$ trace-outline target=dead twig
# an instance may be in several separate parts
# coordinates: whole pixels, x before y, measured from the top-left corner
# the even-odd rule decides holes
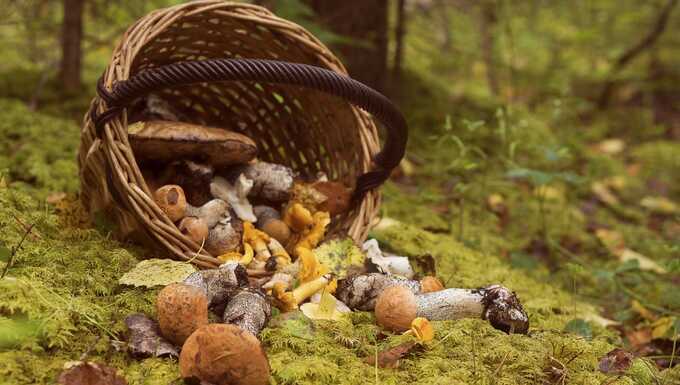
[[[9,259],[1,274],[0,275],[0,279],[3,279],[9,269],[13,265],[16,255],[16,254],[21,247],[26,238],[32,230],[35,224],[31,224],[26,230],[23,236],[20,241],[16,246],[12,247]]]

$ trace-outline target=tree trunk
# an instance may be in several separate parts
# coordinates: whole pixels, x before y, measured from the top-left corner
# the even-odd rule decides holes
[[[481,4],[480,40],[481,49],[486,69],[486,75],[489,88],[493,95],[499,95],[500,90],[496,72],[494,57],[494,30],[497,22],[497,18],[494,1],[486,1]]]
[[[390,88],[391,93],[395,95],[399,93],[401,79],[403,52],[403,40],[405,33],[405,0],[398,0],[397,9],[397,17],[395,33],[395,47],[391,81]]]
[[[81,60],[82,54],[81,49],[81,45],[83,33],[83,10],[84,0],[63,0],[63,6],[64,16],[62,28],[62,59],[60,65],[60,79],[63,87],[66,92],[72,92],[78,90],[81,84]]]
[[[332,32],[348,38],[353,41],[334,44],[332,48],[339,53],[351,76],[381,91],[385,88],[387,68],[387,28],[388,0],[346,0],[342,1],[332,0],[307,0],[308,4],[312,7],[322,24],[329,28]]]

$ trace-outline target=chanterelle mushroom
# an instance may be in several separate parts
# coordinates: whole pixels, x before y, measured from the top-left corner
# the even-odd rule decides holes
[[[529,319],[516,295],[508,289],[499,285],[494,285],[483,288],[477,289],[447,289],[436,292],[415,295],[411,290],[400,286],[393,286],[384,290],[378,298],[375,307],[375,312],[378,323],[389,330],[398,331],[404,331],[409,329],[412,321],[417,317],[423,317],[429,320],[448,320],[464,318],[480,318],[488,320],[494,327],[507,333],[517,333],[526,334],[529,326]]]
[[[251,139],[244,135],[223,129],[180,122],[156,120],[156,121],[139,122],[131,126],[128,138],[132,149],[136,157],[142,160],[148,160],[168,163],[180,159],[188,159],[209,164],[218,169],[231,165],[246,163],[255,158],[257,151],[256,145]]]

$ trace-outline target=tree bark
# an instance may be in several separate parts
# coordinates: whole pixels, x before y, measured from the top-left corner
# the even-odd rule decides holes
[[[397,16],[395,34],[395,47],[392,72],[392,77],[390,87],[391,92],[398,95],[400,87],[403,55],[403,41],[405,33],[405,0],[398,0],[397,9]]]
[[[83,34],[83,12],[84,0],[63,0],[63,6],[64,16],[62,28],[62,59],[60,65],[60,80],[65,91],[70,92],[78,90],[81,84],[81,59],[82,55],[81,46]]]
[[[306,0],[318,17],[321,23],[337,34],[351,39],[352,41],[334,44],[332,48],[339,53],[351,76],[381,91],[385,89],[387,66],[387,26],[388,0],[346,0],[342,1],[332,0]]]
[[[614,91],[616,84],[615,75],[623,69],[638,56],[653,47],[665,30],[667,26],[671,13],[679,0],[669,0],[659,13],[654,24],[649,32],[637,43],[624,52],[616,61],[607,81],[604,86],[599,98],[598,107],[601,109],[608,107],[610,99]]]

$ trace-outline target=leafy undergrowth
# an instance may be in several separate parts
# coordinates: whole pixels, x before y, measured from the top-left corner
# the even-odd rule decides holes
[[[346,323],[310,322],[296,313],[276,317],[261,336],[271,364],[275,384],[343,384],[366,383],[395,384],[521,384],[556,383],[599,384],[610,380],[617,384],[651,384],[656,371],[652,363],[641,359],[635,371],[617,379],[597,371],[599,358],[624,342],[617,331],[602,326],[600,302],[583,300],[590,293],[595,296],[601,282],[589,279],[582,269],[567,277],[559,267],[554,278],[549,275],[550,267],[532,253],[521,254],[531,236],[542,228],[531,197],[533,188],[510,181],[488,184],[486,189],[503,194],[506,206],[523,217],[519,224],[500,225],[500,217],[486,208],[486,193],[473,200],[468,189],[464,198],[463,222],[455,220],[461,201],[449,201],[438,180],[420,183],[423,195],[408,194],[408,182],[388,185],[384,214],[407,223],[385,220],[372,232],[385,249],[421,260],[433,257],[436,273],[450,287],[476,287],[492,283],[501,283],[516,290],[531,318],[530,335],[505,335],[481,320],[435,322],[435,340],[423,349],[401,360],[398,369],[378,369],[363,362],[365,358],[403,341],[404,337],[381,334],[371,313],[357,312]],[[6,117],[0,124],[2,177],[0,188],[0,246],[11,249],[25,239],[5,277],[0,282],[0,384],[52,384],[66,362],[81,359],[103,362],[118,369],[130,384],[169,384],[178,379],[177,362],[171,359],[134,360],[118,349],[125,333],[123,318],[134,311],[154,315],[155,290],[119,286],[118,278],[133,267],[146,250],[113,241],[102,226],[93,227],[76,202],[77,170],[75,164],[78,130],[75,124],[27,111],[20,103],[0,101]],[[656,232],[651,233],[634,222],[621,222],[605,207],[601,215],[624,234],[628,245],[666,265],[674,256]],[[559,235],[588,221],[580,215],[554,215],[574,211],[572,206],[550,201],[546,206],[551,218],[547,239],[560,239]],[[576,233],[585,246],[576,256],[596,260],[602,270],[619,264],[603,257],[604,251],[590,233]],[[660,373],[659,380],[669,384],[680,381],[680,369]],[[662,152],[640,146],[635,156],[658,157]],[[48,198],[61,191],[68,194],[55,205],[46,203]],[[667,158],[675,162],[674,148],[669,148]],[[648,287],[658,287],[644,280],[636,284]],[[563,282],[577,282],[576,292]],[[657,306],[670,306],[657,298]],[[9,262],[3,258],[0,269]],[[636,216],[645,211],[635,208]],[[424,169],[423,178],[431,178]]]

